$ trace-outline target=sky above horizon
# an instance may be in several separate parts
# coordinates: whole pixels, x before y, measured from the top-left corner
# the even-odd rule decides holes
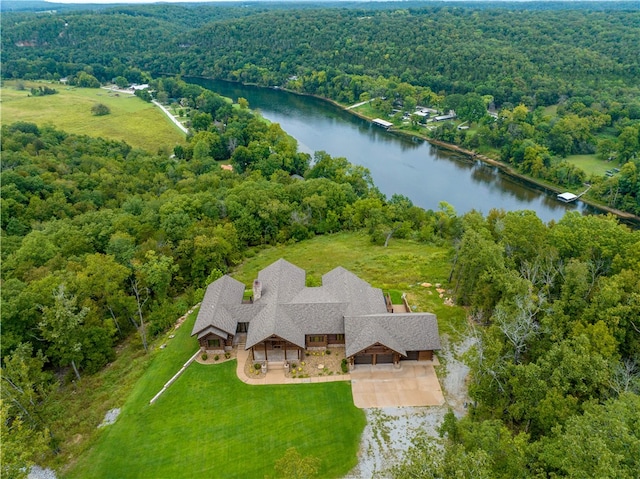
[[[157,3],[208,3],[231,2],[241,3],[242,2],[251,2],[262,1],[266,2],[273,1],[277,2],[282,1],[289,1],[293,2],[306,1],[324,1],[322,0],[44,0],[45,2],[63,4],[134,4]],[[417,0],[426,2],[433,1],[466,1],[477,2],[490,1],[494,2],[507,1],[523,2],[532,1],[555,1],[553,0]],[[355,1],[369,2],[376,1],[394,1],[401,2],[404,0],[343,0],[352,2]],[[585,1],[586,0],[563,0],[573,2]],[[342,0],[323,0],[333,2]],[[602,1],[616,1],[614,0],[599,0]]]

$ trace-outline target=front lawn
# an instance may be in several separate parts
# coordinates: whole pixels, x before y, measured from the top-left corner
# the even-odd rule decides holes
[[[195,477],[244,478],[274,477],[274,463],[283,456],[289,447],[296,447],[302,456],[314,456],[321,459],[320,477],[341,477],[356,465],[360,436],[365,424],[364,414],[353,405],[350,383],[346,382],[276,386],[248,386],[236,378],[236,360],[214,365],[191,364],[187,370],[152,406],[148,401],[197,348],[196,340],[187,336],[193,324],[193,314],[163,351],[159,351],[143,378],[139,381],[115,424],[105,428],[93,445],[66,477],[73,478],[191,478]]]
[[[293,445],[302,456],[314,456],[323,460],[319,477],[343,477],[356,464],[360,436],[365,424],[364,414],[353,405],[350,383],[344,382],[271,386],[248,386],[238,380],[235,374],[236,361],[206,366],[194,362],[152,407],[148,402],[197,349],[197,341],[189,336],[195,319],[195,312],[178,330],[169,332],[158,344],[167,343],[167,348],[154,350],[147,371],[135,373],[139,378],[126,399],[122,398],[122,412],[116,423],[101,430],[76,449],[65,444],[64,457],[57,456],[56,464],[65,462],[71,466],[62,477],[75,478],[99,477],[104,478],[188,478],[201,476],[227,478],[274,478],[274,463]],[[321,276],[337,266],[343,266],[374,286],[393,293],[394,299],[406,292],[410,306],[418,310],[437,314],[440,332],[454,340],[467,328],[464,308],[446,305],[435,287],[440,282],[445,289],[451,266],[449,248],[393,238],[387,248],[373,245],[365,233],[340,233],[315,237],[308,241],[247,252],[249,258],[231,274],[249,288],[259,271],[281,257],[306,270],[308,286],[321,285]],[[104,383],[100,396],[106,396],[109,381],[117,383],[117,378],[99,375]],[[95,411],[101,403],[95,402],[86,409]],[[94,429],[100,419],[91,414],[92,420]],[[80,412],[70,408],[69,415],[80,416]]]

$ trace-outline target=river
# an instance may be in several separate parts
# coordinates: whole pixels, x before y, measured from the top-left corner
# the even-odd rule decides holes
[[[284,130],[298,141],[299,150],[311,154],[322,149],[334,157],[345,157],[351,162],[368,168],[377,187],[388,197],[395,193],[405,195],[421,208],[437,210],[442,200],[454,207],[457,213],[462,214],[474,209],[486,214],[493,208],[508,210],[534,210],[543,221],[558,220],[569,210],[577,210],[586,213],[595,213],[594,209],[580,202],[567,204],[557,201],[555,193],[530,186],[503,173],[497,168],[434,146],[427,142],[393,134],[330,103],[317,98],[293,94],[282,90],[249,86],[236,83],[191,78],[187,80],[235,100],[239,97],[247,99],[251,108],[258,111],[270,121],[279,123]]]

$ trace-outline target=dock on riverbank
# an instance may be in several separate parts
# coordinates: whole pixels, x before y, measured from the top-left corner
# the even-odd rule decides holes
[[[563,202],[568,203],[575,201],[588,192],[592,185],[588,185],[587,189],[581,193],[577,195],[574,194],[569,192],[562,193],[557,195],[557,199]]]
[[[379,118],[376,118],[372,120],[373,125],[379,126],[387,130],[393,126],[393,123]]]

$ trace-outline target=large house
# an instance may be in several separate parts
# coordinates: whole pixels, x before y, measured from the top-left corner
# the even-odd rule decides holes
[[[203,350],[222,351],[236,344],[251,350],[253,360],[284,361],[302,359],[304,350],[341,346],[345,347],[346,355],[351,364],[398,363],[402,359],[421,360],[432,360],[434,350],[441,349],[436,316],[429,313],[393,313],[381,290],[373,287],[346,269],[339,267],[325,274],[320,287],[306,287],[306,271],[281,259],[262,270],[254,282],[251,299],[245,296],[245,285],[227,275],[220,278],[208,286],[192,332]]]

